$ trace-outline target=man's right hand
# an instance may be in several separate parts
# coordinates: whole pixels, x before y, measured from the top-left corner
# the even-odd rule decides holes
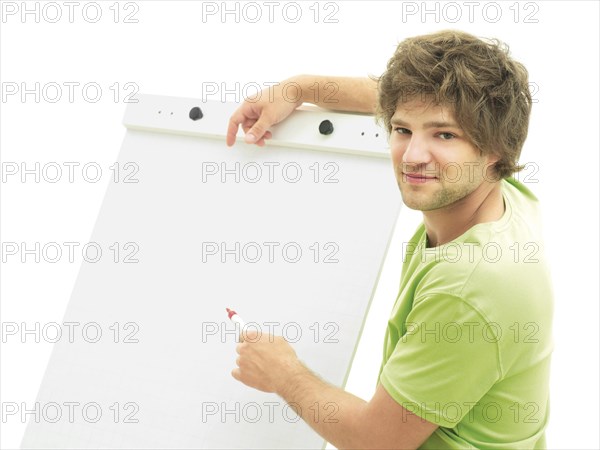
[[[283,93],[287,83],[293,82],[296,83],[293,79],[289,79],[279,84],[264,90],[257,97],[259,101],[245,100],[242,104],[232,115],[229,121],[226,143],[229,147],[235,143],[237,134],[240,124],[245,134],[245,142],[251,144],[256,144],[261,147],[265,145],[265,139],[271,139],[271,132],[267,130],[273,125],[282,121],[286,118],[299,106],[303,103],[302,99],[294,102],[287,98]]]
[[[338,77],[310,75],[297,75],[261,92],[256,102],[251,99],[245,100],[242,104],[232,115],[229,121],[226,143],[229,147],[235,143],[238,130],[241,124],[245,134],[245,142],[265,146],[265,139],[271,139],[269,127],[284,120],[298,107],[304,102],[311,103],[323,108],[339,111],[350,111],[371,114],[375,113],[377,97],[377,82],[371,78],[363,77]],[[299,87],[302,92],[296,92]]]

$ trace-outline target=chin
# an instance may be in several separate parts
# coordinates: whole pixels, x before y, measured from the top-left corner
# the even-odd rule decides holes
[[[414,199],[409,196],[405,196],[403,193],[402,198],[404,205],[413,210],[422,211],[429,211],[439,209],[448,205],[446,204],[440,204],[439,198],[437,202],[431,200],[431,198],[427,199],[423,199],[420,201]]]
[[[418,204],[412,204],[404,202],[405,206],[406,206],[410,209],[417,211],[428,211],[436,209],[438,209],[437,207],[433,208],[426,205]]]
[[[416,202],[413,200],[409,198],[407,200],[406,196],[402,195],[402,200],[405,206],[409,208],[409,209],[421,211],[422,211],[426,209],[422,209],[428,205],[425,205],[421,202]]]

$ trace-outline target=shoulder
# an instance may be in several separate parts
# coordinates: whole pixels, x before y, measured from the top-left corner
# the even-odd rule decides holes
[[[434,292],[443,292],[461,299],[492,320],[511,320],[514,314],[534,314],[552,309],[552,283],[544,249],[536,197],[528,188],[518,181],[513,178],[501,181],[505,203],[505,213],[499,221],[477,224],[458,238],[446,244],[433,248],[422,248],[420,257],[422,264],[421,278],[415,293],[415,305]]]

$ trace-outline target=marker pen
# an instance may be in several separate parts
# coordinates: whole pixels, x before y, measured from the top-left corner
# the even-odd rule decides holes
[[[226,310],[228,314],[229,319],[233,322],[239,324],[240,328],[241,332],[245,326],[245,322],[244,321],[235,311],[228,308],[226,308]]]

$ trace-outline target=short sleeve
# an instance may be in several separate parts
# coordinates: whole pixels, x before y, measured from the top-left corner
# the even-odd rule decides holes
[[[467,302],[460,297],[443,293],[436,293],[415,299],[414,306],[406,318],[406,332],[398,341],[392,354],[384,366],[380,378],[381,383],[391,397],[407,410],[440,426],[452,428],[471,410],[501,376],[499,360],[499,345],[495,324],[489,322]]]

